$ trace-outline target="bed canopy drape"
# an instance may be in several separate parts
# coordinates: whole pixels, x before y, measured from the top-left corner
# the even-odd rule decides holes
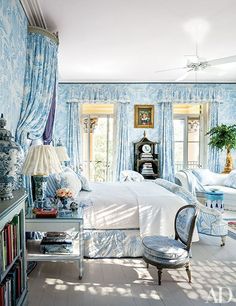
[[[42,138],[50,110],[53,97],[56,76],[57,74],[57,63],[58,41],[56,36],[43,29],[36,27],[28,27],[27,46],[27,53],[25,74],[24,93],[21,109],[20,117],[18,123],[16,133],[16,139],[26,153],[32,141]],[[31,182],[29,177],[25,177],[25,187],[27,188],[29,196],[29,204],[32,205],[32,195]]]

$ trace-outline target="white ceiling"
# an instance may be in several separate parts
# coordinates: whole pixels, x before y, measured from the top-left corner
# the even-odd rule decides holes
[[[230,0],[100,0],[39,0],[40,5],[49,31],[58,31],[60,40],[59,53],[59,73],[60,81],[71,82],[156,82],[174,81],[183,74],[181,70],[157,73],[155,71],[165,69],[186,66],[187,59],[184,55],[195,53],[196,40],[200,41],[198,47],[200,57],[207,59],[212,59],[236,55],[236,0]],[[197,73],[197,80],[203,82],[236,82],[236,63],[233,64],[227,64],[208,69]],[[197,81],[193,71],[184,81],[191,82]]]

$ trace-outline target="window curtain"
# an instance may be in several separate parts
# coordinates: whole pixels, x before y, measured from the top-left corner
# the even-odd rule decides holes
[[[70,158],[70,164],[74,171],[78,173],[82,154],[82,143],[81,139],[82,135],[81,130],[80,106],[80,103],[76,102],[69,102],[68,105],[68,110],[67,131],[67,146],[68,154]]]
[[[217,173],[221,172],[220,171],[219,150],[210,146],[208,146],[208,168],[212,171]],[[213,102],[209,103],[209,130],[214,127],[216,127],[219,123],[219,103],[217,102]]]
[[[114,180],[119,181],[120,179],[120,175],[121,171],[129,169],[129,152],[130,154],[129,147],[129,129],[128,125],[129,121],[129,103],[117,103],[116,108],[115,121],[116,119],[116,125],[115,129],[116,133],[115,138],[116,139],[115,144],[115,158],[114,163],[115,167],[114,176]]]
[[[24,151],[27,151],[29,144],[28,138],[32,140],[42,138],[45,127],[51,106],[57,70],[57,61],[58,43],[50,37],[46,35],[48,33],[44,30],[40,30],[36,27],[29,27],[29,31],[27,39],[27,53],[24,92],[19,122],[17,127],[16,138],[20,145],[23,147]]]
[[[57,60],[58,42],[55,36],[45,30],[35,27],[29,27],[27,39],[27,51],[25,77],[24,92],[20,116],[17,127],[16,134],[16,141],[20,144],[24,151],[26,153],[32,141],[42,138],[52,102],[53,93],[57,71]],[[31,178],[26,176],[24,179],[24,184],[28,192],[28,200],[30,206],[33,202],[32,196]]]
[[[158,122],[159,130],[159,138],[160,146],[159,144],[160,163],[160,167],[161,177],[166,180],[174,182],[174,152],[173,129],[173,102],[163,102],[158,104],[159,124]]]
[[[45,145],[49,145],[52,141],[53,133],[54,121],[55,117],[56,105],[56,80],[55,82],[53,94],[51,106],[50,110],[46,124],[45,129],[43,135],[43,142]]]

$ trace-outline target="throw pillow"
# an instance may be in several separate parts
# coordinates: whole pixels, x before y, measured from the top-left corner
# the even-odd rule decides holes
[[[225,180],[224,185],[228,187],[235,188],[236,190],[236,170],[234,170],[230,172]]]
[[[88,179],[80,173],[77,174],[77,175],[81,182],[82,186],[82,188],[80,189],[87,191],[92,191],[92,189],[90,187]]]
[[[72,191],[73,195],[73,197],[77,197],[82,187],[81,182],[77,176],[77,174],[71,169],[67,167],[64,170],[60,175],[60,188],[68,188]]]
[[[139,173],[135,171],[131,170],[123,170],[125,171],[121,171],[120,177],[120,181],[125,182],[140,182],[144,181],[144,177]]]
[[[192,170],[192,172],[197,178],[202,185],[219,185],[223,183],[224,179],[225,178],[220,175],[222,174],[215,173],[211,171],[208,169],[196,169]]]

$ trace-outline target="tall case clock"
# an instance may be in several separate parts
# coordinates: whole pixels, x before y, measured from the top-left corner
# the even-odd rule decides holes
[[[154,179],[159,177],[159,156],[158,152],[159,146],[158,148],[159,144],[160,143],[151,141],[146,137],[146,133],[144,131],[144,136],[139,142],[135,142],[134,145],[134,170],[138,172],[143,175],[145,179]]]

